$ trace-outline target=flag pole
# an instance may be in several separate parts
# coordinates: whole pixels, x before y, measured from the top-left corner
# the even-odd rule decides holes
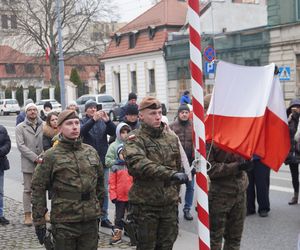
[[[195,158],[194,165],[196,169],[196,190],[197,202],[199,249],[203,250],[210,249],[209,213],[208,206],[208,192],[207,181],[206,158],[205,135],[203,97],[202,63],[201,46],[200,24],[199,11],[200,11],[199,4],[199,0],[188,0],[188,6],[189,33],[190,39],[190,63],[191,79],[193,102],[193,134],[195,153]]]

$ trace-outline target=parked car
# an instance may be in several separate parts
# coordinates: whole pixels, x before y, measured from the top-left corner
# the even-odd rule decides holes
[[[0,99],[0,114],[1,116],[5,115],[9,115],[10,113],[14,113],[19,114],[20,112],[20,107],[18,101],[15,99]]]
[[[116,103],[114,99],[111,95],[105,94],[87,94],[79,97],[76,101],[77,104],[79,108],[79,110],[81,114],[85,114],[85,104],[88,100],[92,99],[92,100],[96,101],[99,106],[103,110],[107,113],[109,114],[109,112]]]
[[[62,111],[62,108],[60,103],[54,99],[43,99],[35,103],[37,107],[39,115],[41,115],[42,116],[44,111],[44,107],[43,107],[46,102],[50,102],[52,106],[52,111],[55,111],[59,113]]]
[[[127,101],[128,100],[124,100],[119,103],[114,105],[111,110],[110,110],[108,114],[109,114],[110,120],[114,121],[118,121],[120,120],[121,108],[126,105]]]

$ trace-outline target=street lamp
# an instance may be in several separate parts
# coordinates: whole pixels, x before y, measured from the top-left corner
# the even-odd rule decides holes
[[[56,0],[57,21],[58,29],[58,40],[59,56],[59,60],[58,58],[59,64],[59,74],[60,92],[62,109],[65,109],[66,105],[65,96],[65,91],[64,72],[64,61],[62,45],[62,33],[61,22],[60,11],[61,7],[60,4],[60,0]]]

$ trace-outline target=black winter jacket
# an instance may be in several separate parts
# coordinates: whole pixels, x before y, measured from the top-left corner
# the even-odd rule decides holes
[[[9,163],[7,158],[7,154],[10,152],[11,146],[11,141],[6,129],[4,126],[0,125],[0,171],[4,171],[3,170],[8,168],[9,167]]]
[[[101,120],[96,121],[86,116],[81,121],[81,128],[80,132],[82,137],[83,137],[83,142],[90,145],[96,149],[103,165],[105,166],[105,156],[107,152],[108,148],[108,142],[107,135],[114,136],[115,136],[116,126],[112,121],[105,122]]]

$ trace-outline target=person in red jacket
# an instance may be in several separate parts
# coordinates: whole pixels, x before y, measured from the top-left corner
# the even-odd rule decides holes
[[[115,225],[113,229],[113,233],[110,242],[111,245],[119,244],[122,240],[122,233],[124,226],[123,222],[124,216],[128,206],[128,193],[132,185],[133,181],[132,176],[128,175],[128,170],[123,155],[123,144],[120,144],[117,150],[117,154],[118,158],[113,166],[112,165],[109,181],[109,193],[111,201],[115,204]]]

